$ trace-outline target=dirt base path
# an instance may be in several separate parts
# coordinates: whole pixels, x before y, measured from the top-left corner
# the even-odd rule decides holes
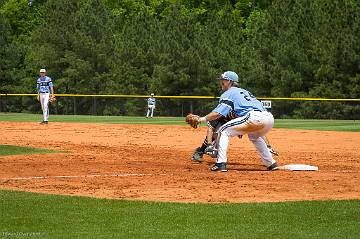
[[[102,198],[181,202],[263,202],[305,200],[360,199],[360,153],[358,149],[360,141],[360,133],[274,129],[268,136],[274,147],[281,154],[276,158],[280,164],[308,164],[318,166],[320,170],[315,172],[296,171],[282,171],[268,172],[262,164],[253,146],[246,137],[242,139],[234,138],[230,142],[228,173],[215,173],[208,170],[214,161],[206,155],[204,163],[193,164],[190,159],[194,148],[200,145],[206,132],[206,126],[196,130],[183,126],[97,124],[69,123],[52,123],[45,125],[30,123],[0,122],[0,144],[27,146],[67,151],[67,153],[23,156],[0,156],[0,189],[6,189],[68,195],[81,195]]]

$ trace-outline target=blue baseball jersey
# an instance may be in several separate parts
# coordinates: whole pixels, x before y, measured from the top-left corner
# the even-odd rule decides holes
[[[240,117],[245,115],[249,112],[253,110],[262,111],[266,111],[261,102],[255,98],[255,96],[248,91],[244,89],[236,87],[231,87],[220,96],[219,105],[212,111],[218,113],[225,117],[229,115],[236,114],[236,116]]]
[[[39,93],[52,93],[51,91],[51,87],[53,87],[53,84],[51,78],[47,76],[45,76],[37,79],[37,89]]]
[[[151,97],[150,99],[149,97],[147,101],[149,106],[155,105],[156,100],[154,99],[156,98]]]

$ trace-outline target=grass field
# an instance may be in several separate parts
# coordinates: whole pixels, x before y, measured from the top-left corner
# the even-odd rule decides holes
[[[135,201],[98,199],[92,198],[41,194],[0,190],[0,238],[182,238],[289,238],[333,238],[359,238],[360,232],[360,200],[328,201],[307,201],[299,202],[240,204],[167,203]],[[124,123],[183,124],[183,118],[161,118],[147,119],[139,117],[106,117],[84,116],[51,116],[51,120],[59,122]],[[360,121],[327,121],[305,120],[276,120],[277,127],[308,129],[360,131]],[[24,147],[0,146],[0,155],[40,153],[50,153],[42,150]],[[0,121],[38,121],[42,116],[27,114],[6,114],[0,113]]]
[[[32,233],[42,238],[194,238],[198,239],[219,238],[331,238],[358,238],[360,231],[360,201],[320,201],[246,204],[186,204],[97,199],[82,197],[73,197],[6,191],[0,191],[0,209],[1,213],[0,224],[0,236],[6,234]]]
[[[22,147],[10,145],[0,145],[0,156],[13,155],[19,155],[24,154],[22,155],[31,154],[39,154],[56,153],[61,151],[57,151],[45,149],[41,149],[29,147]]]
[[[50,121],[55,122],[67,122],[90,123],[101,123],[124,124],[158,124],[167,125],[165,124],[174,125],[185,125],[184,117],[158,117],[152,118],[124,116],[100,116],[78,115],[50,115]],[[277,128],[298,129],[317,130],[344,131],[360,132],[360,120],[305,120],[283,119],[276,119],[274,127]],[[12,113],[0,113],[0,121],[10,121],[19,122],[23,121],[30,122],[40,122],[43,116],[34,114]]]

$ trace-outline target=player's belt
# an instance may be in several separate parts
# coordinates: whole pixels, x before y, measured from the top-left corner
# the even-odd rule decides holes
[[[44,92],[44,91],[39,92],[42,93],[50,93],[48,91]]]
[[[252,111],[262,112],[264,112],[258,109],[253,109],[251,110],[246,112],[242,114],[236,116],[235,118],[240,117],[242,117],[248,114]]]

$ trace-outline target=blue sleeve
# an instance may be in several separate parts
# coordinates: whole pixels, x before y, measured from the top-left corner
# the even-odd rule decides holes
[[[220,103],[212,112],[216,112],[220,114],[225,117],[232,111],[231,105],[230,107],[229,105],[224,103]]]
[[[52,79],[49,77],[48,76],[49,86],[49,87],[53,87]],[[49,88],[49,90],[50,90],[50,89]]]
[[[232,98],[229,90],[225,92],[220,96],[220,98],[219,105],[211,112],[216,112],[220,114],[225,117],[232,111],[234,110],[234,102]]]

